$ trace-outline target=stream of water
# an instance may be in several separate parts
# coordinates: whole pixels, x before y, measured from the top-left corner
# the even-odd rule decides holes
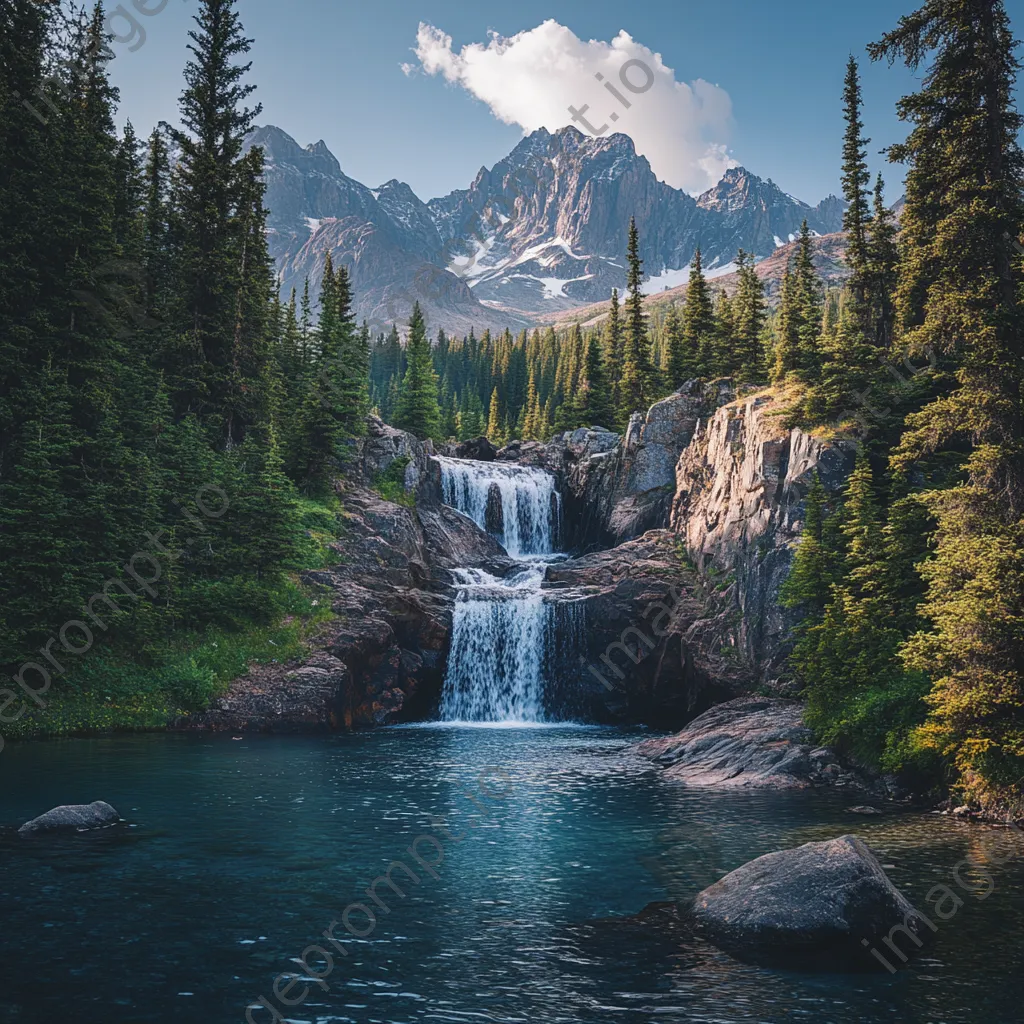
[[[562,637],[573,635],[582,606],[571,602],[554,603],[542,590],[546,566],[556,557],[561,503],[553,475],[541,469],[507,464],[440,458],[445,501],[468,516],[504,544],[509,555],[522,563],[522,569],[502,579],[477,568],[456,571],[458,593],[453,614],[452,642],[441,702],[441,719],[452,722],[518,725],[543,723],[548,716],[545,686],[557,665],[556,650]]]

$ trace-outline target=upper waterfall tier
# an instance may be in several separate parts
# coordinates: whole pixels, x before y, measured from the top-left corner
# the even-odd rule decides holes
[[[560,499],[553,474],[540,469],[502,463],[491,463],[438,457],[437,461],[441,465],[444,501],[465,514],[502,543],[509,555],[515,558],[553,553],[556,549],[560,514]]]

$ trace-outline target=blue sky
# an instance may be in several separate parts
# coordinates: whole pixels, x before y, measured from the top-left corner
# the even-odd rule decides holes
[[[812,204],[839,188],[838,171],[842,125],[840,99],[845,62],[851,51],[861,57],[872,165],[892,181],[891,198],[898,196],[900,172],[876,152],[906,134],[893,109],[897,98],[916,84],[906,69],[869,64],[863,50],[915,5],[912,1],[870,0],[839,4],[832,0],[732,0],[728,3],[687,0],[633,4],[603,0],[524,0],[514,3],[388,0],[359,5],[335,0],[244,0],[240,9],[247,33],[254,38],[252,79],[265,109],[260,122],[277,124],[303,144],[323,138],[349,175],[373,187],[394,176],[408,182],[423,200],[468,185],[481,165],[492,166],[524,135],[521,125],[502,123],[491,109],[510,102],[520,120],[532,116],[526,86],[545,83],[551,61],[542,61],[533,76],[520,62],[506,80],[503,64],[495,63],[487,103],[472,93],[473,81],[447,81],[443,73],[428,74],[414,52],[421,21],[452,37],[451,51],[487,42],[491,31],[505,37],[531,32],[550,18],[581,40],[608,43],[624,29],[638,46],[657,52],[678,83],[703,79],[714,109],[704,106],[706,124],[680,128],[690,108],[646,106],[641,95],[628,116],[646,120],[643,136],[658,175],[696,191],[700,177],[674,167],[665,150],[696,135],[727,149],[730,158]],[[170,0],[162,11],[143,19],[146,41],[134,51],[116,42],[112,76],[122,93],[121,114],[145,135],[159,119],[175,120],[188,29],[196,0]],[[552,92],[567,87],[562,79],[536,98],[548,120],[559,117],[565,98]],[[1018,34],[1024,35],[1024,0],[1010,0],[1008,7]],[[597,111],[604,94],[582,94]],[[140,6],[159,9],[159,0],[138,0]]]

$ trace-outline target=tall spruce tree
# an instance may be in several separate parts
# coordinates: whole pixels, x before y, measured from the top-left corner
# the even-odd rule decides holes
[[[440,411],[438,403],[438,384],[424,318],[418,302],[416,302],[411,313],[406,351],[407,368],[402,382],[394,417],[395,425],[412,433],[422,439],[440,439]],[[474,395],[476,403],[475,436],[482,430],[479,396]]]
[[[682,319],[684,344],[687,352],[695,362],[698,374],[706,376],[715,374],[714,360],[714,338],[715,330],[714,301],[703,271],[701,250],[697,248],[690,265],[689,283],[685,299]]]
[[[859,69],[856,59],[851,55],[848,62],[843,96],[845,131],[842,154],[842,187],[847,206],[843,216],[843,226],[847,236],[846,261],[853,272],[848,285],[859,307],[866,307],[869,287],[869,251],[868,234],[870,219],[869,196],[870,177],[866,160],[866,148],[870,140],[863,136],[864,127],[861,114],[862,102]]]
[[[629,293],[625,305],[625,312],[622,378],[620,389],[620,420],[627,421],[632,413],[638,411],[645,412],[652,394],[654,373],[651,357],[647,318],[644,307],[643,278],[643,262],[639,255],[639,238],[635,218],[631,218],[627,248],[628,271],[627,276]]]
[[[592,426],[608,426],[613,423],[614,411],[611,399],[611,391],[605,366],[602,344],[595,333],[587,342],[580,414],[581,425]]]
[[[737,290],[733,303],[732,345],[730,370],[744,383],[764,382],[765,374],[763,343],[762,336],[766,318],[766,309],[763,284],[755,269],[755,257],[741,249],[736,257],[738,279]]]
[[[873,212],[868,248],[868,258],[869,304],[875,344],[881,353],[888,354],[893,340],[895,315],[894,296],[898,281],[899,256],[897,242],[898,231],[893,211],[886,206],[884,181],[880,173],[876,180],[874,191]]]
[[[176,169],[175,216],[178,234],[175,256],[175,276],[182,299],[179,325],[165,359],[178,412],[197,412],[209,426],[213,435],[230,442],[244,423],[244,413],[236,408],[238,389],[232,377],[238,301],[244,271],[243,248],[250,235],[243,214],[248,203],[244,191],[251,188],[251,175],[242,168],[243,141],[263,108],[243,105],[256,86],[242,82],[252,65],[238,62],[250,50],[252,41],[244,36],[235,0],[201,0],[188,48],[192,55],[184,72],[186,88],[181,97],[180,114],[185,130],[171,129],[171,135],[181,154]]]

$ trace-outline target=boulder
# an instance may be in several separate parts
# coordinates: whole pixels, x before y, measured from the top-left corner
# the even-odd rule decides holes
[[[403,483],[407,491],[415,495],[419,503],[429,505],[441,504],[442,495],[440,467],[433,458],[434,450],[432,441],[420,441],[413,435],[386,424],[376,416],[367,417],[367,433],[358,443],[355,464],[349,468],[352,476],[366,486],[373,486],[378,477],[388,471],[395,461],[404,460],[406,464]]]
[[[737,959],[776,967],[830,970],[859,970],[882,969],[884,965],[872,953],[872,948],[896,969],[921,947],[936,927],[916,910],[890,881],[870,848],[862,840],[849,835],[764,855],[725,876],[696,897],[691,912],[696,932]]]
[[[690,786],[707,788],[794,789],[811,787],[813,735],[803,722],[803,707],[798,702],[757,696],[746,696],[716,706],[702,714],[676,735],[646,741],[639,746],[638,752],[666,768],[666,775]]]
[[[20,826],[19,835],[28,836],[46,832],[65,831],[83,831],[107,827],[120,821],[120,815],[112,806],[102,800],[84,805],[61,805]]]
[[[705,788],[787,790],[831,785],[875,794],[877,787],[875,781],[842,766],[831,748],[815,746],[812,733],[803,720],[803,705],[796,701],[750,694],[714,706],[689,723],[684,730],[674,735],[645,741],[637,747],[638,753],[665,767],[667,776],[688,786]]]
[[[489,462],[495,461],[498,450],[487,437],[482,436],[456,445],[454,449],[454,457],[461,459]]]

